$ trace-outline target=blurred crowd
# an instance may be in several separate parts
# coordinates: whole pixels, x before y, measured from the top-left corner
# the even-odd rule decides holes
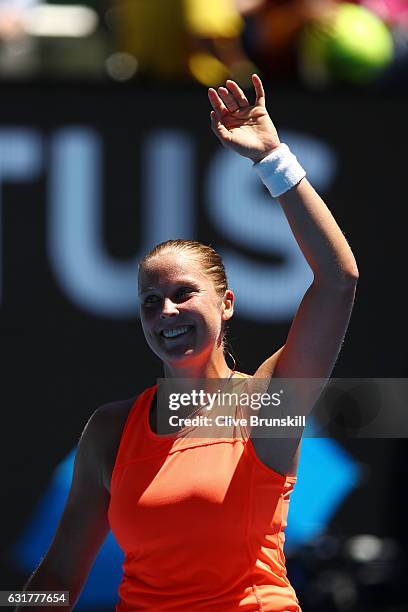
[[[0,0],[0,78],[4,80],[34,78],[111,79],[124,82],[133,80],[190,81],[216,86],[228,78],[236,78],[245,84],[256,69],[270,81],[300,82],[309,88],[326,88],[339,83],[360,87],[375,84],[388,89],[406,88],[408,81],[408,0],[249,0],[55,0],[46,2],[39,0]]]
[[[346,538],[333,534],[323,534],[308,544],[296,549],[295,554],[286,554],[289,574],[304,609],[316,612],[403,612],[407,609],[404,577],[408,569],[406,552],[398,541],[391,538],[382,538],[369,534],[357,534]]]

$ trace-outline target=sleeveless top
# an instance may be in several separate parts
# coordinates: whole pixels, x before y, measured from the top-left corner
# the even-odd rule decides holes
[[[295,593],[287,577],[283,548],[290,494],[296,481],[296,476],[283,476],[264,464],[257,456],[250,437],[200,438],[166,438],[153,432],[149,422],[150,408],[157,389],[157,385],[147,389],[137,397],[126,420],[112,474],[108,519],[113,533],[125,556],[116,612],[143,610],[158,612],[177,612],[194,610],[209,612],[302,612]]]

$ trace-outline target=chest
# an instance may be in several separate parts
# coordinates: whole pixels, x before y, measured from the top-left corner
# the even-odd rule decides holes
[[[124,550],[148,550],[154,542],[178,547],[188,534],[189,542],[205,548],[209,540],[222,542],[233,549],[244,544],[247,531],[259,520],[263,523],[258,525],[261,532],[279,530],[281,523],[281,513],[276,511],[280,501],[281,491],[280,486],[271,486],[259,478],[259,473],[250,457],[244,451],[244,446],[240,440],[193,446],[169,453],[165,458],[161,456],[127,462],[117,471],[112,485],[109,518],[114,535]]]
[[[199,503],[208,510],[232,506],[237,502],[242,484],[250,479],[250,465],[244,460],[241,442],[222,442],[209,444],[194,442],[181,445],[180,450],[172,450],[165,456],[153,456],[138,460],[130,461],[117,470],[111,496],[116,498],[123,509],[130,505],[133,511],[153,510],[158,507],[163,512],[171,512],[173,507],[179,512],[183,505],[193,506]]]

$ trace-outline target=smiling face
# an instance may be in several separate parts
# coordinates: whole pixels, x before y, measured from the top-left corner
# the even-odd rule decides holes
[[[213,358],[216,353],[222,353],[222,344],[223,322],[230,318],[233,312],[233,294],[228,289],[223,296],[216,289],[210,275],[206,274],[203,266],[198,259],[187,253],[177,252],[168,250],[154,256],[144,263],[139,273],[139,289],[141,322],[146,340],[151,349],[165,364],[173,366],[185,366],[191,363],[202,363]]]

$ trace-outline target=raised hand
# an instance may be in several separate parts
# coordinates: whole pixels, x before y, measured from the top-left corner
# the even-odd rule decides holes
[[[262,159],[274,149],[279,146],[280,142],[276,129],[265,107],[265,96],[262,82],[258,75],[252,74],[252,81],[255,89],[256,99],[255,104],[251,106],[242,90],[237,83],[231,80],[226,80],[226,87],[219,87],[217,91],[211,87],[208,91],[208,96],[213,109],[211,113],[211,122],[213,131],[223,145],[250,159],[256,163]]]

